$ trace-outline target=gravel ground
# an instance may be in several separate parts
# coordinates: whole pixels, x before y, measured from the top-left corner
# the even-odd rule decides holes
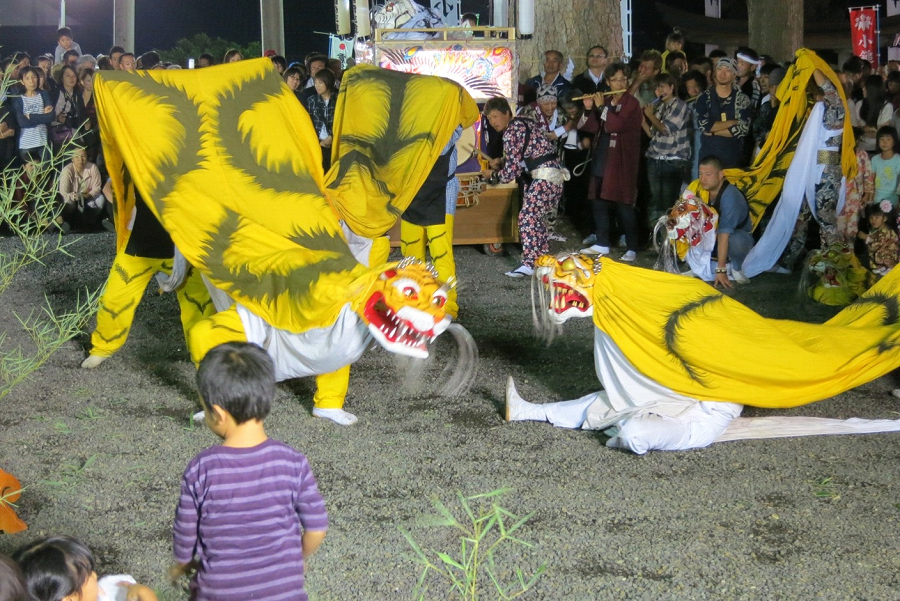
[[[541,401],[575,398],[599,387],[592,369],[591,324],[586,320],[569,325],[549,349],[532,336],[527,281],[506,279],[501,273],[518,264],[516,257],[488,257],[471,247],[457,247],[462,320],[479,345],[480,365],[473,387],[462,399],[435,397],[429,384],[416,390],[407,381],[400,361],[374,348],[354,367],[347,407],[361,419],[353,428],[310,417],[312,380],[281,384],[268,426],[269,434],[300,449],[308,455],[329,509],[331,528],[323,547],[307,566],[308,592],[317,600],[387,600],[411,598],[419,570],[399,529],[408,529],[422,546],[456,553],[459,541],[445,529],[422,526],[422,518],[433,514],[432,497],[453,505],[457,491],[470,495],[510,487],[501,504],[516,514],[533,514],[519,535],[535,546],[503,555],[498,570],[548,568],[526,599],[900,599],[900,481],[896,478],[900,441],[898,434],[734,442],[694,451],[637,456],[605,448],[600,433],[562,430],[536,423],[505,424],[501,416],[506,376],[513,375],[525,399]],[[1,553],[41,536],[66,533],[82,538],[96,553],[101,573],[129,573],[158,590],[162,599],[186,599],[183,586],[168,584],[165,574],[171,559],[171,523],[182,471],[192,456],[217,440],[203,427],[191,427],[189,416],[196,408],[192,368],[181,337],[175,297],[146,293],[126,348],[94,372],[78,370],[85,340],[74,342],[0,403],[0,466],[18,476],[26,488],[17,510],[30,527],[24,534],[0,536]],[[112,234],[84,235],[68,257],[59,256],[21,276],[0,303],[0,323],[12,344],[23,340],[14,315],[40,304],[45,294],[57,308],[72,306],[77,290],[101,285],[114,255]],[[765,274],[733,294],[765,316],[824,322],[834,310],[796,300],[796,278]],[[889,393],[894,381],[888,376],[830,400],[780,413],[832,417],[896,418],[898,403]],[[450,341],[438,341],[438,356],[452,355]],[[450,598],[435,584],[425,598]],[[638,263],[649,267],[654,258],[643,252]],[[15,242],[3,239],[0,252]]]

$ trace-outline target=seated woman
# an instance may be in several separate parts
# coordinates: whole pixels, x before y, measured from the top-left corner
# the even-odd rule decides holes
[[[95,164],[88,161],[86,149],[78,148],[72,153],[72,162],[65,166],[60,175],[59,184],[59,194],[64,205],[62,210],[61,217],[69,227],[73,226],[79,229],[96,229],[101,223],[111,206],[107,201],[102,191],[101,176],[98,168]],[[63,230],[68,231],[67,227],[63,226]]]

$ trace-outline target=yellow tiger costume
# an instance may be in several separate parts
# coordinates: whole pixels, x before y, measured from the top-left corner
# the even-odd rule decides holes
[[[396,317],[401,308],[385,302],[394,286],[411,290],[415,287],[385,275],[397,271],[397,265],[374,264],[368,267],[353,257],[340,222],[355,235],[373,240],[385,234],[409,203],[457,126],[469,127],[478,116],[476,104],[460,86],[440,78],[408,75],[362,65],[345,72],[336,107],[331,170],[322,173],[320,147],[309,117],[266,58],[192,71],[103,72],[94,87],[106,158],[112,174],[120,174],[125,164],[135,184],[187,260],[217,288],[228,294],[243,312],[242,325],[253,319],[288,336],[319,335],[344,322],[349,308],[387,349],[420,356],[428,350],[422,342],[443,319],[446,290],[430,272],[421,288],[429,293],[427,318],[417,313],[407,321]],[[195,361],[215,339],[205,325],[190,341]],[[124,190],[127,182],[113,175],[113,189]]]

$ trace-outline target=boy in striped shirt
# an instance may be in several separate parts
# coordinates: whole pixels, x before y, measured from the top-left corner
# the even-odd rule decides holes
[[[227,343],[211,349],[199,366],[197,381],[207,426],[224,441],[195,456],[184,472],[173,532],[176,575],[197,569],[191,583],[191,599],[216,601],[277,600],[305,600],[303,564],[317,549],[326,535],[328,521],[324,503],[305,455],[266,436],[263,423],[270,409],[275,390],[274,365],[261,347],[247,343]]]

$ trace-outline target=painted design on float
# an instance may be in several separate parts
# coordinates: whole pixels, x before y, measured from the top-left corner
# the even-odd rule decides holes
[[[476,101],[483,102],[492,97],[501,96],[507,98],[515,98],[514,63],[512,49],[507,47],[483,46],[473,43],[453,44],[439,48],[431,46],[411,46],[400,49],[379,49],[378,65],[385,69],[407,73],[432,74],[452,80],[463,86]]]

